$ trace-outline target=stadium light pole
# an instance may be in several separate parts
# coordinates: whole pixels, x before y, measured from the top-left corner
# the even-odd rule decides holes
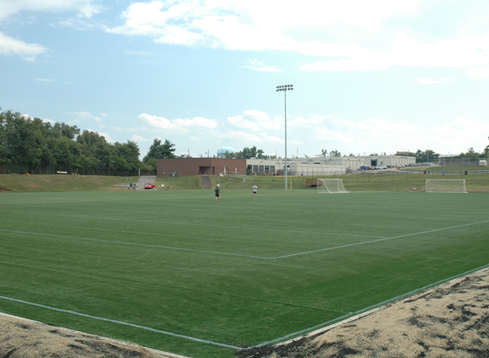
[[[291,85],[284,85],[276,86],[276,90],[277,92],[282,91],[284,92],[284,109],[285,137],[285,190],[287,190],[287,139],[287,132],[286,107],[286,92],[292,90],[293,90],[293,85],[289,84]]]

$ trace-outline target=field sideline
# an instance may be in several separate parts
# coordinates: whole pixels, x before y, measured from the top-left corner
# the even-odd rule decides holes
[[[232,357],[237,349],[278,341],[316,328],[395,298],[487,265],[489,255],[488,194],[356,193],[341,195],[319,195],[312,191],[259,190],[257,200],[251,200],[251,190],[223,190],[221,202],[215,202],[211,191],[150,191],[26,193],[5,193],[0,196],[0,246],[0,311],[7,313],[87,332],[131,341],[146,346],[192,357]]]

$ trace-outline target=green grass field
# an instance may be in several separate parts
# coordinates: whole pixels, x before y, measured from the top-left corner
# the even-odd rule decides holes
[[[312,190],[259,190],[258,200],[251,200],[251,190],[223,189],[221,202],[215,202],[211,190],[180,190],[92,192],[6,193],[0,194],[0,311],[90,333],[131,341],[146,346],[192,357],[233,357],[238,348],[278,342],[329,324],[384,302],[487,265],[489,255],[488,194],[431,194],[415,192],[385,192],[321,195]]]

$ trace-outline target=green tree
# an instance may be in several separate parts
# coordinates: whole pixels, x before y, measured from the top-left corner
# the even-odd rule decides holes
[[[415,153],[408,151],[401,151],[403,152],[397,151],[395,155],[400,156],[405,156],[416,157],[416,153]]]
[[[126,142],[128,143],[122,143],[116,142],[114,145],[114,163],[117,165],[113,167],[119,172],[128,172],[133,171],[138,169],[140,165],[139,156],[140,154],[138,146],[135,142],[131,141]]]
[[[166,141],[162,144],[160,139],[155,138],[153,144],[149,148],[147,155],[142,160],[146,163],[151,159],[160,159],[173,158],[175,157],[174,153],[175,151],[174,144],[167,139],[164,140]]]
[[[331,152],[330,150],[330,157],[341,157],[341,155],[340,151],[336,150],[332,150]]]
[[[486,146],[484,150],[481,154],[481,158],[489,158],[489,145],[487,146]]]
[[[434,152],[433,150],[428,150],[422,151],[418,149],[415,156],[416,156],[416,162],[419,163],[428,162],[432,162],[437,159],[439,158],[439,154]]]
[[[476,153],[473,147],[470,147],[466,153],[462,153],[460,154],[460,158],[474,159],[478,159],[480,156],[480,155],[477,151]]]
[[[254,146],[250,148],[246,147],[241,151],[236,153],[234,157],[238,159],[250,159],[252,158],[263,159],[263,155],[264,151],[262,149],[258,149],[256,148],[258,147]]]
[[[9,110],[5,114],[5,130],[4,137],[7,153],[11,162],[22,165],[30,171],[41,164],[42,153],[43,151],[44,139],[41,131],[42,121],[37,118],[32,119],[23,117],[19,112],[15,113]]]

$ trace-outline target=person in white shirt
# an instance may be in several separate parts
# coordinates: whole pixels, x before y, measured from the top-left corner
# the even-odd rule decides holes
[[[252,190],[252,197],[251,197],[253,200],[253,196],[256,200],[257,196],[257,186],[258,185],[254,184]]]

